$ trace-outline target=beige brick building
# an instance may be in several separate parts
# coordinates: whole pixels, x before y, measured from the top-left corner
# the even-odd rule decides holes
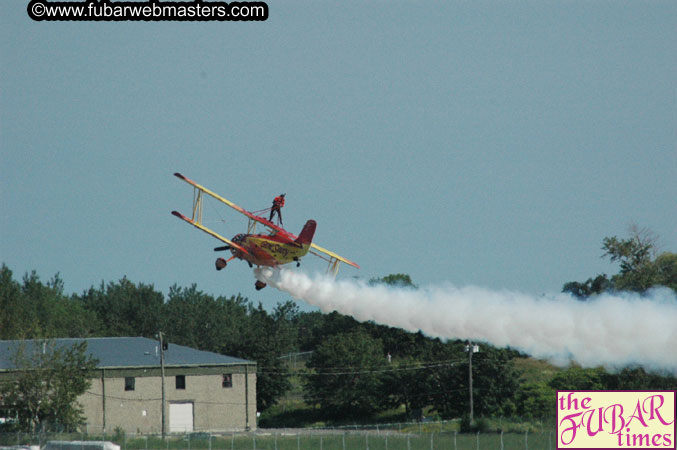
[[[165,414],[165,432],[220,431],[256,429],[256,364],[253,362],[173,344],[169,344],[164,354]],[[121,338],[55,339],[57,345],[66,345],[84,340],[88,342],[88,352],[99,361],[97,370],[92,375],[92,386],[78,400],[83,407],[86,420],[86,428],[89,433],[112,432],[118,427],[129,433],[162,433],[162,397],[161,351],[158,341],[145,338]],[[3,377],[11,376],[11,368],[5,363],[3,368],[4,355],[10,353],[11,344],[19,341],[0,341],[0,372],[4,372]]]

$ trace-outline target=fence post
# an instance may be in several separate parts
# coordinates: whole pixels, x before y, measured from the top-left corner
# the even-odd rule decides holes
[[[274,449],[277,450],[278,450],[277,441],[278,437],[278,433],[276,431],[275,436],[274,445],[275,445]]]
[[[253,450],[256,450],[256,433],[254,433],[252,434],[253,440]]]
[[[385,436],[385,450],[388,450],[388,436],[387,434],[383,435]]]
[[[234,450],[234,433],[235,432],[231,433],[231,450]]]
[[[300,444],[300,435],[297,431],[297,449],[299,450],[301,449]]]
[[[477,450],[481,449],[480,448],[480,431],[477,431],[477,448],[476,446]]]
[[[410,437],[411,436],[410,433],[407,433],[407,450],[411,450]]]
[[[457,450],[457,431],[454,431],[454,449]]]
[[[525,450],[528,450],[528,428],[526,432],[525,430]]]
[[[503,434],[503,430],[501,430],[500,439],[500,450],[504,450]]]
[[[342,449],[345,450],[346,450],[345,436],[346,432],[344,430],[344,433],[342,435]]]

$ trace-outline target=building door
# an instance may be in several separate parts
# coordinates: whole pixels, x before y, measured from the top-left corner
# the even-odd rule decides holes
[[[170,403],[169,414],[169,432],[193,432],[193,403]]]

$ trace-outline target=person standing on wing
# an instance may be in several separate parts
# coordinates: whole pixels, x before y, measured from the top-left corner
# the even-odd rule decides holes
[[[281,227],[283,225],[281,213],[281,209],[284,205],[285,201],[285,195],[284,193],[279,196],[275,197],[271,209],[269,221],[273,222],[272,221],[276,211],[278,216],[278,221]]]

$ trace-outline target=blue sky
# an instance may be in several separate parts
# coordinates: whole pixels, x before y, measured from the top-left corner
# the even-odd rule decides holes
[[[27,0],[0,2],[0,199],[4,211],[0,223],[0,257],[19,277],[33,268],[46,280],[59,271],[69,293],[126,276],[166,292],[172,284],[197,287],[215,295],[241,294],[268,307],[288,298],[273,289],[255,292],[252,271],[240,261],[217,273],[213,265],[217,241],[169,215],[173,208],[189,214],[193,191],[171,175],[178,171],[252,211],[268,207],[274,196],[286,192],[285,225],[296,234],[309,217],[319,222],[315,242],[361,264],[361,271],[344,266],[338,276],[368,278],[403,272],[422,285],[448,283],[538,293],[559,291],[565,282],[618,271],[616,266],[600,258],[602,238],[612,235],[625,236],[630,222],[649,227],[660,236],[663,250],[677,252],[677,3],[673,1],[451,1],[447,2],[381,1],[271,1],[266,22],[127,22],[33,22],[26,13]],[[207,203],[212,228],[229,237],[246,229],[245,219]],[[323,270],[321,262],[305,261],[306,270]]]

